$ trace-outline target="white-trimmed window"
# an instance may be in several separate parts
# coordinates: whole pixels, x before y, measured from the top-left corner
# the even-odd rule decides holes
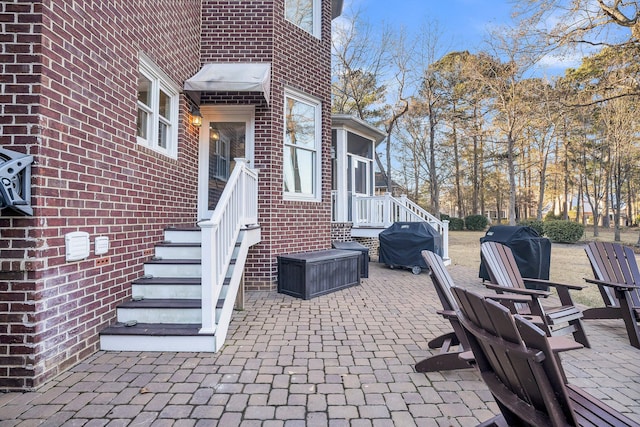
[[[175,87],[161,70],[147,58],[141,56],[137,92],[137,141],[141,144],[172,157],[177,157],[179,89]]]
[[[284,198],[290,200],[298,200],[321,201],[321,105],[320,101],[293,90],[286,90],[285,95],[284,128],[284,151],[283,162]]]
[[[320,10],[321,0],[285,0],[285,18],[292,23],[316,37],[320,39]]]

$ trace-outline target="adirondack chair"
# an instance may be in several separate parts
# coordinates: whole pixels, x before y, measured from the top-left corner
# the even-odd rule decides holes
[[[479,294],[454,287],[452,291],[460,307],[459,320],[464,329],[477,366],[483,379],[497,402],[501,414],[479,425],[482,426],[640,426],[638,424],[576,386],[566,383],[562,365],[555,356],[545,332],[520,315],[512,315],[506,307]]]
[[[587,282],[597,284],[605,305],[604,307],[589,308],[583,312],[585,319],[623,319],[631,345],[640,349],[640,327],[638,323],[640,319],[640,274],[633,249],[616,243],[592,242],[587,245],[585,249],[593,271],[595,279],[585,279]]]
[[[457,317],[459,309],[456,301],[450,290],[455,284],[447,270],[441,257],[431,251],[423,250],[421,254],[429,269],[429,274],[443,308],[437,312],[451,323],[453,331],[435,338],[428,343],[428,347],[432,349],[440,349],[439,353],[418,362],[415,366],[416,372],[429,372],[470,368],[473,361],[465,335]],[[494,294],[488,297],[507,305],[517,302],[526,302],[531,299],[527,296]],[[555,353],[583,347],[574,343],[561,340],[554,340],[553,345]],[[541,318],[532,316],[530,320],[541,322]]]
[[[430,251],[423,250],[421,254],[429,269],[429,274],[442,305],[443,309],[436,312],[451,322],[453,331],[442,335],[430,341],[427,346],[432,349],[440,349],[439,353],[418,362],[415,366],[416,372],[428,372],[470,368],[469,360],[459,357],[463,353],[469,350],[469,346],[457,316],[458,306],[450,290],[454,283],[445,266],[441,257]]]
[[[531,303],[526,306],[519,304],[512,307],[512,312],[525,315],[532,314],[543,319],[548,335],[558,335],[573,334],[574,339],[586,347],[590,346],[584,330],[582,311],[574,303],[568,290],[582,290],[583,286],[570,285],[557,283],[545,280],[525,278],[521,276],[510,248],[497,242],[482,242],[481,247],[481,252],[492,283],[485,283],[485,286],[498,292],[510,292],[531,297]],[[557,291],[561,306],[557,307],[543,307],[541,300],[549,296],[550,292],[531,289],[527,289],[525,283],[531,283],[538,287],[545,286],[553,286]]]

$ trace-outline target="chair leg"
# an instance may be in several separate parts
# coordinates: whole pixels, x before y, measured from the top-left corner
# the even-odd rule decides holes
[[[459,358],[458,356],[461,352],[450,352],[448,353],[440,353],[427,358],[419,362],[415,366],[415,370],[422,373],[429,372],[463,369],[473,367],[469,363],[464,360]]]
[[[575,341],[581,344],[587,348],[591,348],[590,344],[586,335],[584,327],[584,324],[581,319],[577,319],[571,322],[575,328],[573,335]]]
[[[631,305],[631,299],[628,290],[623,292],[617,292],[620,303],[620,309],[631,345],[636,348],[640,349],[640,327],[636,321],[634,312]]]

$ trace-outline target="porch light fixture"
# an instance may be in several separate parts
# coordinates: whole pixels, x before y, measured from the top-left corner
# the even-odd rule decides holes
[[[191,109],[191,123],[194,127],[198,127],[199,128],[202,124],[202,116],[198,107],[194,105]]]

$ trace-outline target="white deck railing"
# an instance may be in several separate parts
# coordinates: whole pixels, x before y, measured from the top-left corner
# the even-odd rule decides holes
[[[410,200],[404,195],[399,198],[394,198],[389,194],[381,196],[358,196],[352,198],[352,221],[354,227],[374,227],[387,228],[395,222],[418,222],[425,221],[437,230],[442,236],[443,258],[448,260],[448,229],[449,222],[440,220]]]
[[[257,206],[258,196],[258,174],[256,170],[249,168],[245,159],[235,159],[236,163],[232,173],[210,219],[205,219],[198,224],[202,230],[202,322],[201,333],[214,333],[216,328],[216,306],[225,277],[226,271],[232,257],[240,229],[248,225],[257,224],[258,210]]]

